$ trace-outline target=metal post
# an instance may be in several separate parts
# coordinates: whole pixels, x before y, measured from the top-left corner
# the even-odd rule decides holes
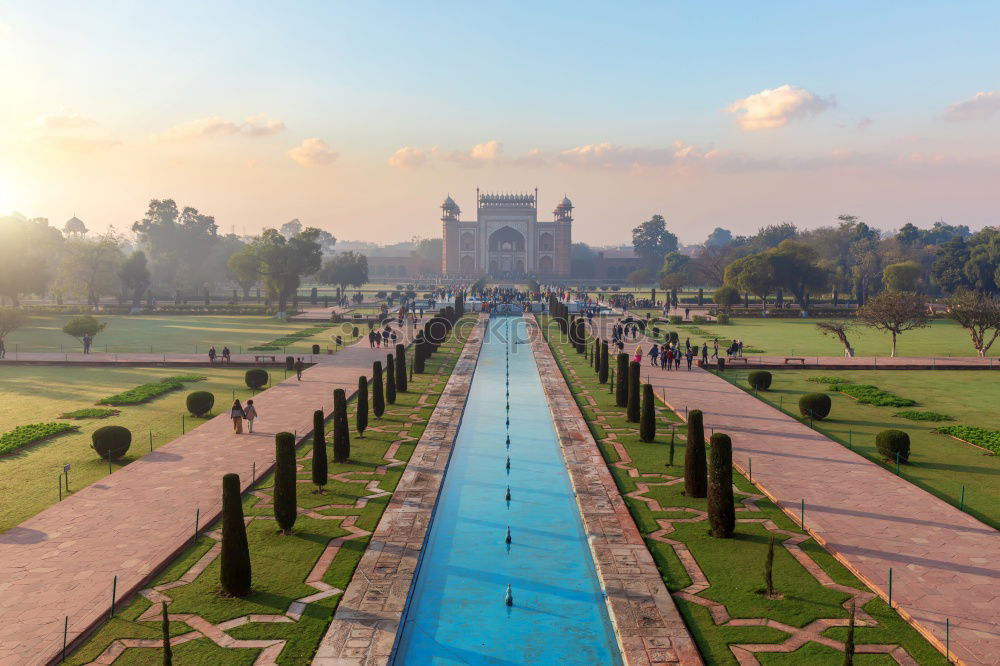
[[[153,438],[151,430],[148,433],[149,444],[150,452],[154,451],[153,450]]]
[[[194,536],[194,541],[196,541],[198,536],[199,529],[200,515],[200,507],[196,509],[196,518]]]
[[[804,497],[801,501],[800,510],[800,526],[803,530],[805,529],[804,516]]]
[[[252,467],[252,483],[255,483],[256,476],[255,469],[256,464],[253,460]]]
[[[946,659],[950,660],[950,618],[946,618]]]
[[[752,457],[748,457],[748,470],[749,480],[752,484]]]
[[[59,488],[59,500],[61,503],[62,497],[62,477],[61,475],[57,475],[57,480]]]
[[[896,471],[897,477],[899,474],[899,462],[900,458],[899,457],[900,455],[898,451],[896,453]]]
[[[965,486],[963,485],[961,490],[960,509],[962,511],[964,511],[964,502],[965,490]]]
[[[182,434],[186,433],[185,415],[182,412]]]
[[[109,474],[113,473],[112,472],[112,466],[111,461],[110,450],[108,454],[108,458]]]
[[[852,451],[853,449],[852,436],[852,431],[853,430],[849,429],[849,447]]]
[[[893,580],[892,569],[890,566],[889,570],[888,587],[888,604],[891,610],[892,606],[892,582]]]
[[[111,606],[111,610],[110,617],[114,618],[115,614],[116,591],[117,583],[117,575],[115,575],[113,581],[113,585]]]

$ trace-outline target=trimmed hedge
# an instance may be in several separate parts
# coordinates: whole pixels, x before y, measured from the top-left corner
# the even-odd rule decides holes
[[[65,419],[81,420],[86,419],[101,419],[106,418],[120,414],[120,410],[107,408],[84,408],[73,411],[64,413],[58,418]]]
[[[906,407],[917,405],[916,401],[904,398],[875,386],[846,383],[828,384],[827,390],[840,392],[855,398],[860,404],[869,404],[877,406]]]
[[[935,422],[950,421],[954,420],[951,416],[944,414],[931,411],[906,410],[894,413],[892,416],[915,421],[928,421]]]
[[[253,369],[247,370],[245,374],[245,382],[248,387],[254,390],[258,390],[267,384],[269,380],[268,372],[263,369],[257,368]]]
[[[220,560],[220,584],[224,593],[233,597],[245,597],[250,593],[252,576],[251,562],[242,504],[240,478],[235,472],[224,475],[222,482],[223,491],[222,502],[222,534]]]
[[[759,390],[768,390],[772,382],[772,375],[770,372],[762,370],[755,370],[748,373],[747,380],[750,387]]]
[[[850,384],[855,383],[851,380],[832,376],[816,376],[812,377],[808,377],[806,381],[825,384]]]
[[[204,416],[209,413],[214,405],[214,396],[211,392],[205,391],[196,391],[189,394],[186,399],[186,407],[193,416],[200,417]]]
[[[110,459],[117,460],[123,457],[130,447],[132,436],[131,432],[125,427],[114,425],[110,425],[99,428],[92,435],[92,447],[103,460]]]
[[[992,430],[974,426],[955,425],[953,426],[945,426],[937,428],[937,432],[951,436],[992,451],[996,454],[1000,455],[1000,431]]]
[[[62,433],[77,430],[79,426],[57,422],[30,424],[18,426],[0,436],[0,454],[12,452],[31,444]]]
[[[206,376],[191,374],[168,377],[156,382],[146,383],[120,393],[102,399],[96,404],[103,405],[112,405],[116,406],[140,404],[151,400],[163,394],[182,388],[185,382],[192,382],[205,380]]]
[[[897,453],[900,462],[907,462],[910,452],[910,442],[909,435],[903,431],[894,429],[890,429],[879,432],[876,436],[876,447],[879,453],[885,458],[891,462],[896,460]]]
[[[798,403],[800,413],[803,417],[810,418],[817,420],[824,420],[829,414],[832,407],[832,402],[829,396],[824,393],[812,393],[801,396]]]

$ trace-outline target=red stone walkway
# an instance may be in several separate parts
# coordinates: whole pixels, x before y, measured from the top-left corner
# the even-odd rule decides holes
[[[117,575],[117,596],[119,600],[143,587],[160,568],[189,543],[194,534],[196,510],[200,510],[200,526],[210,525],[220,514],[221,478],[227,472],[239,472],[244,490],[250,485],[253,464],[259,477],[273,466],[274,434],[281,430],[297,432],[301,439],[311,430],[313,410],[332,411],[332,390],[344,387],[350,396],[356,389],[358,375],[370,373],[373,360],[385,361],[387,349],[371,350],[365,339],[305,371],[301,383],[293,376],[254,397],[260,415],[255,434],[233,435],[231,421],[222,414],[0,535],[0,665],[44,664],[57,660],[62,650],[64,618],[69,617],[69,642],[92,629],[111,609],[113,579]]]
[[[798,522],[804,500],[805,527],[833,554],[886,599],[892,569],[892,604],[921,631],[944,650],[946,620],[950,620],[950,650],[965,664],[1000,664],[1000,533],[750,395],[713,374],[698,369],[674,371],[644,370],[643,374],[673,410],[683,415],[687,409],[702,409],[706,429],[725,432],[733,438],[734,465],[745,471],[753,461],[753,482]]]

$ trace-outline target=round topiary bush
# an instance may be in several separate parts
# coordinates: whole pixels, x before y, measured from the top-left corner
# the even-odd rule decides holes
[[[673,325],[679,325],[683,323],[683,316],[679,315],[669,315],[668,318],[669,323]]]
[[[717,359],[717,367],[719,371],[724,371],[725,369],[726,363],[726,359],[721,357]]]
[[[258,390],[267,384],[269,380],[269,376],[267,371],[263,369],[258,368],[256,369],[247,370],[245,374],[245,382],[248,387],[254,390]]]
[[[730,323],[730,316],[725,313],[719,313],[716,318],[716,323],[720,325],[726,325]]]
[[[189,412],[196,417],[200,417],[209,413],[214,405],[214,396],[211,392],[205,391],[196,391],[189,394],[186,399],[186,406]]]
[[[132,437],[131,433],[126,427],[112,425],[99,428],[92,433],[92,447],[103,460],[110,459],[117,460],[123,457],[130,447]]]
[[[293,356],[286,356],[285,363],[286,370],[294,370],[295,359]]]
[[[759,390],[768,390],[772,382],[772,375],[770,372],[762,370],[757,370],[749,372],[747,380],[750,387]]]
[[[817,420],[824,420],[829,414],[832,407],[832,402],[829,396],[824,393],[811,393],[802,396],[799,400],[799,411],[803,417],[811,418]]]
[[[904,462],[908,461],[910,450],[910,440],[907,433],[903,431],[894,429],[890,429],[879,432],[876,437],[876,448],[880,454],[891,462],[896,460],[897,452],[899,461]]]

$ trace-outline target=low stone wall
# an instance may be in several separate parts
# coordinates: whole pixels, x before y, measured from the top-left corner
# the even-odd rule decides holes
[[[637,666],[668,664],[700,665],[704,663],[666,587],[640,532],[635,524],[581,412],[533,316],[527,315],[528,333],[563,454],[575,492],[600,580],[607,596],[610,615],[626,664]]]

